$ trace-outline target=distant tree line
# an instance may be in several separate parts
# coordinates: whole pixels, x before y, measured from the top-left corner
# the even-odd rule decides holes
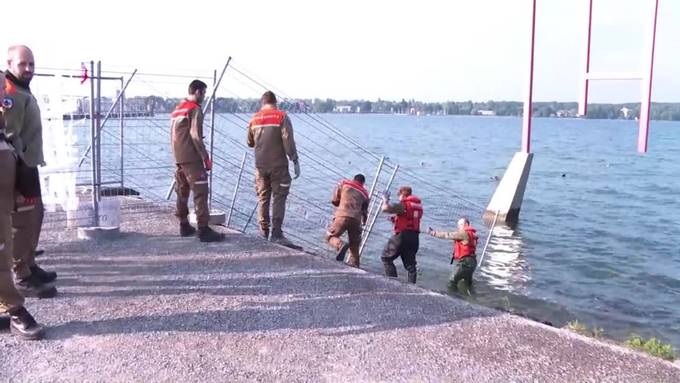
[[[359,100],[307,99],[300,99],[292,101],[280,100],[279,105],[282,109],[292,112],[335,113],[371,113],[427,115],[475,115],[498,116],[523,116],[523,103],[515,101],[497,101],[475,102],[471,101],[455,102],[424,102],[413,100],[390,101],[378,99],[377,101]],[[640,103],[623,103],[621,104],[589,104],[587,118],[598,119],[634,119],[639,117]],[[179,102],[180,98],[165,98],[154,96],[136,97],[126,99],[126,108],[159,113],[170,113]],[[534,102],[532,114],[536,117],[577,117],[578,106],[576,102]],[[259,99],[251,98],[223,98],[217,97],[214,107],[218,113],[253,113],[259,109]],[[655,120],[680,120],[680,103],[652,103],[651,118]]]

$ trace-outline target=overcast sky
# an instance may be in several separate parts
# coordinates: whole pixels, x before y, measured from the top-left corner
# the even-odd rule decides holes
[[[15,16],[11,7],[3,7],[4,30],[0,34],[0,46],[21,43],[33,48],[38,66],[78,68],[81,61],[102,60],[104,68],[166,73],[209,74],[231,55],[240,69],[246,69],[295,97],[306,98],[366,99],[473,100],[523,100],[528,72],[531,0],[307,1],[139,1],[121,0],[113,2],[61,0],[17,3]],[[587,0],[538,0],[535,87],[535,101],[577,101],[583,67],[587,16]],[[595,0],[592,70],[641,71],[652,0]],[[680,0],[660,0],[653,101],[680,101]],[[592,87],[591,102],[639,101],[639,82],[601,82]]]

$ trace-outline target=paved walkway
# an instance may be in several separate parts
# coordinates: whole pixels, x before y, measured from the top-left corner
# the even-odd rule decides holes
[[[477,306],[342,265],[336,262],[274,246],[255,238],[231,233],[224,244],[200,244],[195,240],[176,237],[176,225],[169,215],[150,216],[148,221],[122,227],[126,233],[121,240],[100,244],[72,241],[72,232],[46,232],[46,254],[40,259],[43,265],[59,272],[60,297],[48,300],[28,300],[29,307],[48,328],[47,340],[40,342],[20,342],[5,332],[0,335],[0,381],[314,381],[577,382],[680,382],[680,369],[676,365],[520,318]],[[59,237],[63,243],[50,242]]]

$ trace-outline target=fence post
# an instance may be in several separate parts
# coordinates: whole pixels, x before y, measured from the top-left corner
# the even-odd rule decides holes
[[[91,158],[91,169],[92,203],[94,215],[94,226],[98,226],[98,216],[99,210],[96,185],[97,181],[96,152],[93,150]],[[95,138],[97,129],[95,117],[95,79],[91,77],[90,80],[90,123],[91,127],[90,138],[90,147],[93,148],[96,146],[96,142]],[[94,61],[90,61],[90,73],[94,75],[95,74],[94,67]]]
[[[101,152],[101,135],[100,133],[102,128],[101,109],[101,78],[102,74],[101,67],[101,61],[98,61],[97,64],[97,109],[96,113],[97,129],[97,133],[95,137],[96,141],[97,177],[97,193],[96,195],[98,202],[101,202],[101,198],[102,176],[101,171],[102,167]],[[99,226],[99,215],[97,214],[96,226]]]
[[[243,233],[245,233],[247,229],[247,228],[251,221],[259,205],[259,202],[257,202],[252,210],[246,223],[241,231]]]
[[[363,251],[372,231],[374,225],[377,218],[380,213],[380,208],[378,208],[371,220],[371,221],[365,236],[361,244],[359,251],[359,257],[363,252]],[[399,165],[396,165],[386,187],[385,192],[389,190],[399,168]]]
[[[244,152],[242,161],[235,188],[230,207],[230,209],[227,220],[226,227],[228,228],[231,220],[233,211],[234,211],[234,207],[237,197],[244,168],[246,161],[247,156],[247,152]]]
[[[213,96],[210,101],[211,115],[210,143],[210,158],[214,165],[214,144],[215,122],[215,93],[213,93]],[[213,171],[211,170],[209,174],[209,210],[212,210],[213,182]],[[217,70],[214,70],[213,77],[213,87],[215,90],[216,93],[217,75]],[[227,225],[228,228],[228,222]]]
[[[120,78],[121,86],[121,90],[119,96],[119,123],[120,121],[119,129],[119,133],[120,145],[119,149],[120,165],[120,179],[121,189],[124,189],[124,106],[125,100],[124,91],[125,93],[124,84],[124,78],[122,77]]]
[[[372,183],[369,194],[369,199],[373,198],[373,194],[377,185],[385,159],[385,156],[381,156],[376,172],[375,176]],[[373,207],[373,203],[372,202],[369,206],[368,216],[370,216],[372,212]]]
[[[498,216],[500,212],[501,211],[497,210],[486,242],[479,262],[477,266],[478,268],[481,267],[484,257],[486,253],[487,249],[488,246],[493,233],[494,228],[496,224]]]

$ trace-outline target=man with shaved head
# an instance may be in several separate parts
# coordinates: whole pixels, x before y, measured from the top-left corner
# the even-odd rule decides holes
[[[17,167],[17,188],[16,209],[14,213],[12,223],[14,230],[13,268],[16,280],[16,287],[24,295],[45,298],[56,296],[56,289],[50,284],[56,280],[56,273],[43,270],[35,263],[35,252],[38,242],[44,213],[41,194],[38,166],[44,166],[41,116],[37,101],[31,92],[29,86],[34,74],[35,66],[33,53],[28,47],[21,45],[9,47],[5,85],[6,93],[3,103],[6,125],[6,136],[15,148],[19,159]]]
[[[16,156],[14,148],[8,141],[6,137],[4,118],[5,90],[5,74],[0,72],[0,116],[0,256],[0,314],[9,314],[11,332],[25,339],[38,339],[42,336],[43,330],[24,306],[24,298],[17,290],[13,281],[11,268],[12,262],[12,214],[15,204],[15,194]]]

